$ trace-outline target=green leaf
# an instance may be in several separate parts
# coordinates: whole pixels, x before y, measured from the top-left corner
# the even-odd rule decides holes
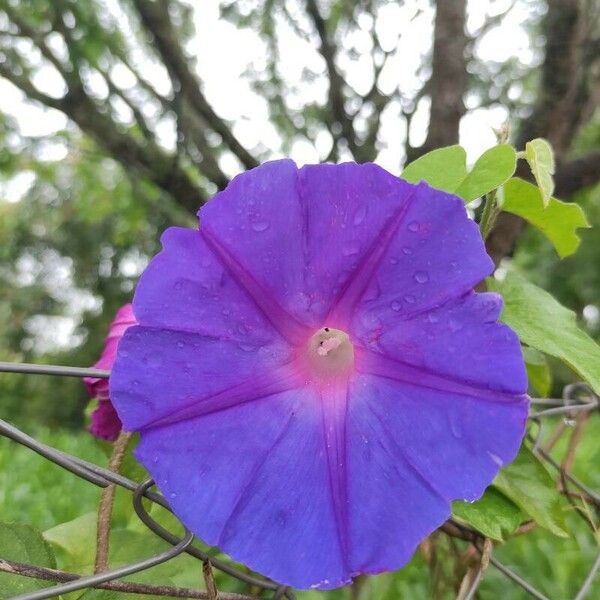
[[[27,525],[0,522],[0,558],[44,567],[55,568],[55,559],[52,550],[44,540],[40,532]],[[9,598],[27,592],[51,585],[51,582],[45,582],[6,573],[0,573],[0,598]]]
[[[408,165],[400,176],[413,184],[423,180],[437,189],[458,195],[468,202],[480,197],[503,184],[514,174],[516,163],[516,151],[510,144],[501,144],[489,149],[478,159],[469,173],[466,167],[466,152],[461,146],[455,145],[437,149],[426,154]]]
[[[433,187],[448,192],[454,192],[467,175],[466,162],[466,152],[459,144],[434,150],[422,156],[408,165],[401,174],[402,178],[411,183],[417,183],[423,180]]]
[[[541,397],[546,397],[549,395],[552,383],[552,374],[545,355],[534,348],[530,347],[524,347],[523,351],[529,383]]]
[[[509,273],[503,283],[493,279],[488,279],[488,286],[491,290],[501,293],[504,299],[504,307],[501,319],[517,332],[522,342],[551,356],[561,359],[583,377],[597,393],[600,393],[600,346],[586,333],[578,327],[575,314],[556,301],[549,293],[529,282],[515,273]]]
[[[560,537],[568,537],[565,522],[565,513],[563,509],[562,499],[551,476],[539,460],[526,446],[522,446],[517,458],[509,465],[500,471],[494,481],[494,485],[523,511],[541,526]]]
[[[582,207],[574,203],[566,203],[554,198],[550,198],[549,203],[545,209],[538,188],[534,185],[519,178],[513,178],[508,181],[504,187],[504,196],[501,206],[502,210],[521,216],[532,225],[541,230],[552,243],[560,256],[564,257],[574,253],[580,244],[580,239],[576,232],[577,228],[590,227]]]
[[[456,189],[455,193],[468,203],[486,194],[502,185],[512,177],[515,171],[517,157],[515,149],[510,144],[500,144],[489,149],[478,159],[472,169]]]
[[[490,486],[485,492],[481,499],[473,503],[462,501],[455,501],[452,506],[454,515],[476,529],[484,535],[495,540],[502,541],[516,530],[523,520],[523,514],[517,505],[498,490]]]
[[[544,207],[548,206],[554,190],[554,184],[553,175],[555,171],[555,164],[553,150],[550,144],[544,138],[537,138],[526,143],[525,157],[529,164],[541,194],[542,202]]]
[[[77,570],[83,567],[93,565],[95,556],[96,534],[96,526],[97,514],[94,512],[89,512],[73,520],[58,525],[45,531],[43,535],[45,540],[54,546],[60,549],[67,554],[66,566],[70,569]]]

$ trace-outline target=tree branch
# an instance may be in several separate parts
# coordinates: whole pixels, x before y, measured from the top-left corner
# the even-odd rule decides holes
[[[252,168],[258,165],[257,161],[242,145],[233,134],[228,125],[214,111],[202,93],[198,79],[189,67],[188,62],[180,45],[168,11],[168,2],[161,0],[154,2],[150,0],[132,0],[142,23],[154,40],[157,49],[173,81],[173,86],[176,95],[180,87],[180,92],[187,100],[189,104],[207,124],[211,128],[222,137],[224,143],[236,156],[246,168]]]
[[[465,32],[466,0],[437,0],[436,7],[432,67],[432,73],[429,85],[431,100],[430,120],[426,141],[418,152],[422,154],[441,146],[451,145],[458,142],[460,121],[465,112],[463,98],[466,91],[467,77],[465,52],[468,40]]]
[[[344,86],[345,82],[335,63],[336,50],[328,35],[326,22],[319,10],[316,0],[306,0],[306,10],[314,25],[320,40],[320,46],[319,50],[326,64],[329,82],[328,101],[334,123],[339,126],[353,156],[359,158],[360,150],[352,120],[345,110]]]

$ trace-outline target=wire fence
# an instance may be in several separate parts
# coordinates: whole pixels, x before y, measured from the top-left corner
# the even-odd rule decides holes
[[[118,568],[105,570],[88,576],[11,561],[0,556],[0,572],[52,582],[56,585],[15,596],[10,600],[41,600],[84,589],[102,589],[132,594],[213,600],[252,600],[263,598],[296,600],[293,590],[270,580],[255,576],[209,554],[194,544],[194,536],[181,525],[185,532],[183,538],[168,530],[155,520],[143,504],[143,498],[171,512],[168,503],[161,494],[152,490],[154,483],[151,479],[141,482],[132,480],[113,470],[89,462],[42,443],[5,421],[0,420],[0,435],[29,449],[89,483],[104,489],[117,486],[130,492],[135,512],[144,525],[157,536],[172,545],[170,549],[159,554]],[[570,472],[574,454],[586,421],[600,407],[600,399],[585,382],[565,386],[562,399],[533,398],[531,402],[529,435],[535,454],[557,472],[559,490],[594,531],[595,527],[577,500],[583,501],[600,512],[600,494],[586,486]],[[469,543],[479,556],[476,564],[468,568],[462,580],[456,600],[474,600],[486,570],[491,565],[531,597],[540,600],[565,600],[546,596],[520,575],[505,565],[495,556],[492,542],[478,531],[450,518],[440,529],[446,534]],[[200,561],[206,589],[151,585],[122,579],[173,559],[184,553]],[[72,367],[0,362],[0,372],[76,377],[109,377],[109,371]],[[254,596],[219,591],[215,582],[214,569],[251,586],[256,592]],[[580,587],[573,600],[588,598],[594,579],[600,567],[600,551]],[[560,463],[551,456],[550,450],[567,431],[570,435],[566,454]],[[548,417],[563,417],[561,421],[546,440],[545,423]]]

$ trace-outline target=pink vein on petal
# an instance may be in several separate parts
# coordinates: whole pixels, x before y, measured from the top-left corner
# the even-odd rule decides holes
[[[166,415],[156,418],[139,428],[140,431],[157,428],[221,411],[249,402],[259,400],[283,392],[301,387],[303,383],[292,363],[287,364],[264,373],[255,375],[235,385],[207,397],[193,399],[188,405]]]
[[[459,380],[450,376],[434,373],[423,367],[411,365],[394,358],[362,348],[355,347],[356,369],[363,373],[382,377],[404,383],[437,391],[458,394],[492,402],[519,402],[527,399],[526,394],[517,394],[483,387],[471,382]]]
[[[372,243],[359,263],[355,271],[350,277],[332,306],[328,320],[347,322],[351,317],[357,304],[380,266],[383,258],[400,226],[414,196],[421,188],[417,185],[410,195],[403,199],[397,211],[388,220],[379,234]]]
[[[346,439],[346,419],[348,396],[348,381],[344,386],[332,388],[326,387],[321,390],[321,402],[323,433],[323,441],[326,453],[329,482],[335,522],[343,562],[348,568],[349,544],[348,509]]]
[[[246,269],[238,260],[204,225],[200,232],[208,246],[222,265],[226,269],[236,282],[246,293],[266,318],[281,335],[287,341],[291,344],[298,344],[305,341],[309,335],[308,329],[287,312],[272,296]]]

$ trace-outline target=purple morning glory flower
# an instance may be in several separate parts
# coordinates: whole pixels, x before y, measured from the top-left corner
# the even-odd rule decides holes
[[[91,415],[90,431],[95,437],[110,441],[116,440],[121,430],[122,425],[110,399],[109,390],[109,382],[106,378],[86,377],[84,381],[87,387],[89,395],[97,400],[98,405]],[[137,323],[133,313],[133,308],[131,304],[126,304],[119,309],[110,325],[101,357],[92,367],[105,370],[111,370],[116,357],[118,344],[127,328]]]
[[[526,377],[517,336],[497,320],[502,305],[498,295],[473,293],[473,287],[494,269],[475,224],[468,219],[462,200],[425,185],[411,185],[372,164],[315,165],[299,169],[290,160],[271,162],[239,176],[200,211],[200,230],[170,228],[162,238],[163,247],[142,276],[133,303],[139,325],[126,331],[111,378],[111,395],[125,428],[142,433],[137,453],[179,517],[197,536],[273,579],[300,588],[331,588],[348,583],[353,575],[396,569],[409,560],[419,542],[449,517],[451,499],[477,500],[503,463],[513,460],[523,436],[527,410]]]

